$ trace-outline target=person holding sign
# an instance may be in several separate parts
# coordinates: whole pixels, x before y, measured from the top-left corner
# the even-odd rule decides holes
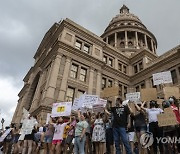
[[[109,116],[112,112],[112,114],[114,118],[113,121],[113,126],[112,124],[113,130],[113,135],[115,143],[116,150],[116,154],[121,154],[120,143],[120,137],[125,147],[126,153],[127,154],[132,154],[132,151],[129,143],[127,133],[126,135],[126,130],[128,122],[128,117],[132,111],[128,104],[127,106],[122,105],[122,101],[121,98],[117,98],[116,101],[116,107],[111,107],[111,113],[106,110],[105,111]]]
[[[53,124],[55,129],[54,132],[52,143],[52,149],[51,154],[55,154],[53,153],[59,154],[61,151],[61,144],[63,140],[63,135],[64,129],[68,123],[69,124],[71,121],[71,117],[70,120],[68,122],[64,123],[63,122],[63,118],[61,117],[59,117],[56,124],[55,124],[51,122],[51,124]]]

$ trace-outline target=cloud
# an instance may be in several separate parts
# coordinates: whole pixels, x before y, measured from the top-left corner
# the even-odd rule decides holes
[[[0,108],[0,121],[3,117],[5,120],[5,126],[9,125],[12,119],[13,114],[15,110],[18,98],[18,96],[17,95],[20,90],[21,86],[16,80],[15,78],[9,77],[3,78],[5,77],[0,77]]]

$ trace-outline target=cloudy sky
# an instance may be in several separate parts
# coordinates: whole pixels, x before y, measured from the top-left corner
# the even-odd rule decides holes
[[[4,117],[7,125],[11,119],[18,100],[18,94],[23,85],[22,79],[28,71],[31,66],[33,65],[34,61],[33,57],[43,37],[46,32],[54,22],[58,22],[62,19],[69,18],[79,24],[96,34],[100,36],[112,18],[119,13],[119,10],[123,3],[127,5],[132,13],[138,16],[150,31],[156,36],[158,43],[158,55],[160,55],[172,48],[180,44],[180,22],[179,18],[180,12],[179,5],[180,7],[180,0],[7,0],[1,1],[0,10],[0,68],[0,119]]]

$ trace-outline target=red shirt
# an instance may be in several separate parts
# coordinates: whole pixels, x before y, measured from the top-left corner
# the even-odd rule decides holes
[[[176,119],[179,124],[180,124],[180,113],[178,109],[175,105],[171,105],[171,107],[176,116]]]

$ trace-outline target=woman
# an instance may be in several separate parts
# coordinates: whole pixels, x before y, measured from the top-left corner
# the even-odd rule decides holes
[[[13,148],[14,146],[13,150],[13,154],[15,154],[19,153],[18,150],[18,141],[20,136],[19,132],[20,134],[20,130],[16,125],[12,131],[13,131]]]
[[[96,154],[102,154],[106,153],[104,151],[104,144],[106,140],[105,137],[105,126],[103,117],[103,113],[98,113],[96,117],[96,119],[94,123],[94,125],[92,137],[92,141],[96,143],[95,144]]]
[[[84,152],[85,147],[86,135],[85,137],[86,130],[88,126],[88,124],[85,119],[87,118],[87,117],[86,113],[81,114],[79,110],[78,111],[78,116],[79,122],[76,124],[75,129],[75,135],[74,150],[74,154],[85,154],[85,150]]]

